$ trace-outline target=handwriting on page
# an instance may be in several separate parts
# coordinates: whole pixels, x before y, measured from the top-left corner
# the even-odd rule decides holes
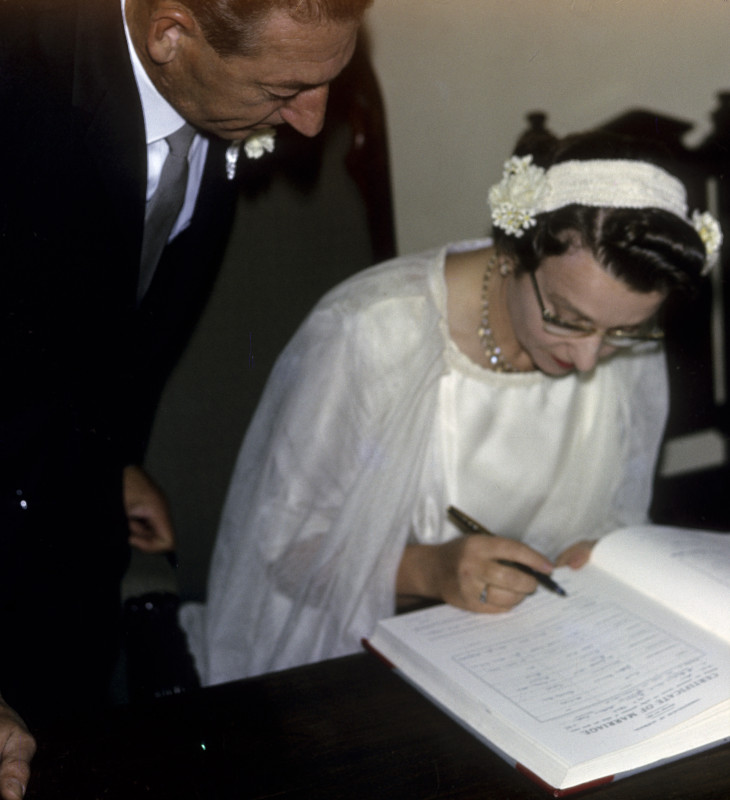
[[[490,706],[506,711],[510,706],[529,718],[537,725],[546,725],[586,738],[620,728],[635,733],[656,726],[663,727],[690,704],[711,704],[727,674],[721,658],[690,641],[668,624],[662,624],[633,611],[632,604],[613,601],[609,592],[582,596],[576,580],[569,590],[569,601],[544,595],[506,615],[486,619],[481,615],[464,615],[445,624],[427,624],[413,631],[440,649],[462,672],[463,680],[475,687],[484,684]],[[496,703],[494,692],[503,699]]]
[[[570,717],[568,728],[590,734],[603,724],[619,724],[642,715],[648,720],[671,713],[683,700],[687,688],[703,684],[718,677],[717,669],[704,661],[704,653],[613,604],[588,602],[574,604],[568,613],[558,619],[546,620],[542,630],[492,641],[486,637],[482,646],[454,657],[461,666],[502,694],[540,723]]]

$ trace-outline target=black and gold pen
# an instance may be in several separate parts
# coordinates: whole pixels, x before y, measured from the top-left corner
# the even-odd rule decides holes
[[[462,532],[466,533],[481,534],[490,536],[494,536],[489,530],[460,510],[453,506],[449,506],[447,510],[448,516],[451,520]],[[565,597],[567,594],[564,589],[549,576],[543,573],[537,571],[527,565],[517,562],[505,560],[498,560],[501,564],[515,568],[533,577],[543,586],[561,596]]]

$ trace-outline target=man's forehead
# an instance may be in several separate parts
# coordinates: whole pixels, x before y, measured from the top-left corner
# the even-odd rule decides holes
[[[298,91],[323,85],[331,81],[349,61],[355,48],[358,26],[357,22],[309,24],[297,23],[284,15],[285,19],[270,19],[259,40],[261,47],[258,55],[248,59],[260,83]]]

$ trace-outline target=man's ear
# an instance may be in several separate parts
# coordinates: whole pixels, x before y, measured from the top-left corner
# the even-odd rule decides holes
[[[202,35],[195,19],[185,7],[177,3],[163,1],[156,4],[149,18],[146,43],[149,56],[156,64],[166,64],[173,60],[182,48],[185,38],[197,35]]]

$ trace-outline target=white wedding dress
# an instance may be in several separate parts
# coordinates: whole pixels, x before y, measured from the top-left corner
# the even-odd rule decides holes
[[[540,373],[495,373],[477,366],[458,350],[448,335],[444,262],[446,252],[489,245],[480,240],[403,258],[361,272],[330,292],[313,311],[278,360],[241,449],[227,499],[211,565],[207,603],[184,605],[180,616],[204,684],[216,683],[355,652],[380,618],[395,613],[395,575],[406,542],[442,542],[459,534],[444,515],[448,504],[456,504],[498,534],[519,538],[552,558],[574,541],[598,536],[618,526],[646,521],[654,468],[668,409],[664,353],[618,354],[588,374],[552,378]]]

